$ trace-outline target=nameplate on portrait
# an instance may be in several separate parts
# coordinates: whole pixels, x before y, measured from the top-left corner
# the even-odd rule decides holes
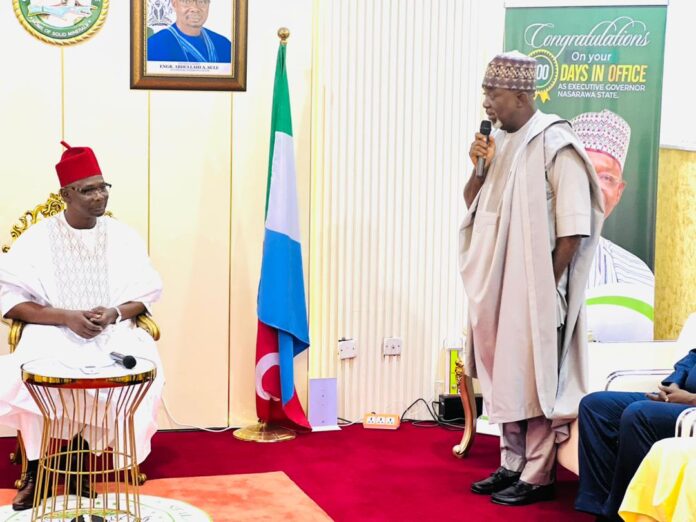
[[[147,61],[147,75],[154,75],[160,74],[165,75],[184,75],[188,76],[192,75],[209,76],[232,76],[232,63],[211,63],[189,62]]]

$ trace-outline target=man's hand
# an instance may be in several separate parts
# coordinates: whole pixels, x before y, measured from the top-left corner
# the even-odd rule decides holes
[[[97,325],[102,327],[102,328],[114,323],[117,319],[118,315],[114,308],[108,308],[101,306],[94,308],[87,313],[89,318],[91,322]]]
[[[570,236],[560,237],[556,239],[555,246],[552,255],[553,271],[556,284],[557,286],[566,269],[569,265],[581,243],[582,237],[577,235],[575,236]]]
[[[696,394],[680,389],[678,385],[673,383],[668,386],[659,385],[659,391],[651,394],[647,394],[647,397],[655,401],[696,406]]]
[[[86,339],[91,339],[100,334],[103,330],[102,326],[93,322],[90,318],[92,312],[75,310],[65,310],[65,325],[72,331],[79,336]]]
[[[667,394],[665,391],[662,391],[663,388],[673,391],[679,390],[679,386],[675,383],[671,383],[667,386],[659,385],[660,390],[646,394],[649,399],[659,402],[666,402]]]
[[[479,157],[485,157],[484,169],[487,169],[490,165],[495,154],[496,145],[495,144],[495,140],[493,136],[489,136],[487,141],[485,134],[477,133],[475,135],[475,141],[471,144],[469,154],[474,167],[476,167]]]

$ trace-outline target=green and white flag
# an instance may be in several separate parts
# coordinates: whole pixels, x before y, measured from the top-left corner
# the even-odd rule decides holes
[[[295,390],[293,371],[293,358],[309,347],[309,334],[304,284],[299,224],[299,217],[290,100],[286,67],[286,45],[281,43],[278,53],[273,96],[263,255],[257,307],[258,321],[256,364],[256,401],[258,418],[265,422],[285,424],[296,429],[311,429]]]

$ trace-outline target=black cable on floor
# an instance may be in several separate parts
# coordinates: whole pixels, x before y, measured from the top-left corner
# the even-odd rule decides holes
[[[423,398],[419,398],[409,405],[404,411],[401,416],[401,422],[411,422],[413,426],[420,427],[440,427],[452,431],[463,431],[464,427],[460,424],[455,423],[451,420],[445,421],[440,415],[436,415],[431,407]],[[410,419],[405,417],[406,413],[419,402],[423,402],[433,420],[425,420]],[[465,421],[462,417],[461,419],[452,419],[457,420]]]

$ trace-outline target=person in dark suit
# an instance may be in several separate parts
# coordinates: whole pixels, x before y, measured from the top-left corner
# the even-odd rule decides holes
[[[654,443],[662,439],[674,436],[676,420],[683,411],[696,405],[696,349],[692,349],[687,355],[675,364],[673,373],[663,380],[657,391],[650,393],[600,391],[589,394],[580,402],[579,415],[579,490],[575,505],[576,509],[599,516],[600,520],[621,521],[618,511],[627,488],[634,474]]]

